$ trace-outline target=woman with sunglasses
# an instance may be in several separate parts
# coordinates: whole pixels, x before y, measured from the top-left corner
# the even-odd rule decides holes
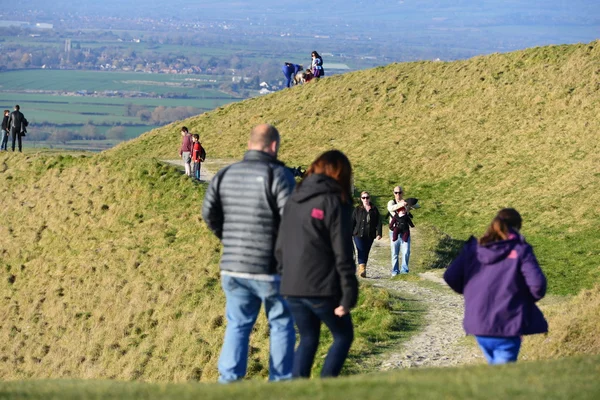
[[[361,192],[361,204],[354,209],[352,218],[353,230],[353,238],[357,249],[358,271],[360,277],[366,278],[366,268],[370,250],[375,239],[380,240],[382,237],[382,225],[379,211],[375,205],[370,202],[370,194],[366,191]]]

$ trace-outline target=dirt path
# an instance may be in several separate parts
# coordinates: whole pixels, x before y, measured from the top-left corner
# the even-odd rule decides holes
[[[407,341],[382,356],[381,370],[416,367],[436,367],[453,366],[478,362],[482,362],[483,359],[471,338],[466,338],[462,327],[463,311],[463,298],[450,290],[440,276],[434,272],[419,273],[420,281],[405,280],[401,278],[390,279],[391,269],[389,239],[384,237],[381,241],[376,241],[371,252],[367,273],[367,280],[375,286],[410,295],[423,303],[427,309],[423,329]],[[414,229],[412,238],[411,259],[418,257],[421,250],[418,245],[418,230]]]
[[[200,181],[210,181],[216,172],[225,166],[229,165],[235,162],[240,161],[235,159],[211,159],[203,162],[200,172]],[[160,161],[179,167],[183,171],[184,167],[183,160],[181,159],[166,159]]]

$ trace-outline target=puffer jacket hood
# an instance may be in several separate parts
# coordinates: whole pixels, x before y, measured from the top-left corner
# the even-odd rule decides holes
[[[294,192],[291,197],[295,202],[302,203],[307,201],[315,197],[325,194],[341,194],[342,189],[338,182],[326,175],[320,174],[312,174],[304,179]]]

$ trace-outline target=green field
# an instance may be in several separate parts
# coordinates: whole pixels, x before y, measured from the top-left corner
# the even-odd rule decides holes
[[[153,92],[159,94],[174,92],[185,93],[194,98],[210,98],[225,99],[231,97],[215,89],[218,84],[224,81],[226,77],[206,75],[160,74],[154,74],[129,72],[58,70],[35,69],[10,71],[0,73],[1,81],[0,90],[5,91],[43,90],[64,91],[77,91],[81,90],[94,91],[134,91]]]
[[[143,107],[150,111],[159,106],[170,107],[194,107],[201,112],[210,110],[239,99],[218,90],[218,86],[226,77],[205,75],[151,74],[114,72],[51,70],[21,70],[0,73],[0,109],[11,109],[18,103],[30,122],[32,129],[43,124],[55,125],[76,131],[84,124],[97,125],[99,134],[105,133],[114,125],[125,125],[125,138],[133,138],[157,126],[147,122],[142,122],[138,116],[126,116],[126,105],[131,104]],[[115,91],[152,93],[152,97],[125,97],[114,93]],[[176,92],[189,98],[162,98],[158,96]],[[107,144],[115,144],[111,141],[94,142],[92,148],[106,148]],[[71,147],[58,143],[47,143],[50,145]]]

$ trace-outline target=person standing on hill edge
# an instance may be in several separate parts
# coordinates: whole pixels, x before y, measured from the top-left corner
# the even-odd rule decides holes
[[[321,324],[325,324],[333,336],[333,342],[328,351],[321,373],[321,377],[337,377],[340,373],[354,338],[352,321],[350,311],[356,304],[358,296],[358,284],[353,256],[351,214],[352,216],[351,191],[352,167],[347,157],[341,151],[331,150],[320,155],[311,165],[285,207],[276,247],[276,256],[282,277],[281,292],[287,299],[300,335],[300,341],[294,356],[293,377],[298,378],[309,378],[319,343]]]
[[[205,196],[202,209],[202,216],[211,230],[223,243],[223,253],[220,264],[222,284],[226,299],[226,311],[227,325],[222,349],[218,364],[220,382],[227,383],[242,379],[246,375],[249,338],[262,304],[265,308],[270,330],[269,380],[274,381],[291,379],[295,338],[294,324],[288,304],[280,294],[280,277],[277,272],[274,249],[283,208],[294,188],[295,181],[290,169],[276,159],[280,143],[280,135],[276,128],[265,123],[252,128],[246,154],[243,160],[219,171],[211,181]]]
[[[370,202],[370,194],[366,191],[361,192],[361,204],[354,209],[352,216],[352,232],[357,251],[358,267],[358,273],[361,278],[366,278],[366,268],[370,250],[375,239],[380,240],[382,237],[382,226],[380,214],[376,206]]]
[[[193,147],[192,144],[192,137],[189,132],[187,127],[183,126],[181,129],[182,140],[182,144],[179,151],[179,155],[182,159],[184,163],[185,171],[186,176],[192,176],[191,169],[191,159]]]
[[[200,181],[200,177],[201,163],[204,161],[201,157],[202,153],[202,146],[199,140],[199,134],[193,134],[192,137],[193,144],[192,151],[193,171],[193,175],[196,180]]]
[[[10,111],[8,110],[4,110],[3,118],[2,123],[1,130],[1,134],[0,151],[3,150],[7,150],[9,131],[9,123],[8,125]]]
[[[325,72],[323,66],[323,60],[321,56],[315,51],[314,50],[311,54],[312,61],[311,62],[311,66],[314,79],[315,78],[319,78],[325,75]]]
[[[12,134],[12,151],[15,152],[16,143],[18,140],[18,148],[19,152],[22,152],[22,136],[25,136],[26,128],[28,125],[27,119],[24,116],[20,111],[20,106],[15,104],[14,111],[9,115],[8,126]]]
[[[521,216],[515,209],[506,208],[499,211],[483,236],[478,240],[472,235],[464,246],[461,252],[444,273],[444,279],[453,290],[464,295],[465,306],[464,329],[468,335],[474,335],[489,364],[502,364],[517,361],[521,343],[521,336],[548,332],[548,325],[542,313],[535,303],[544,297],[547,285],[546,279],[530,246],[519,232],[522,224]]]
[[[392,268],[391,273],[392,277],[401,274],[405,274],[409,272],[410,245],[411,243],[409,226],[405,227],[408,231],[398,237],[395,241],[393,240],[394,234],[393,230],[389,230],[391,253],[391,258]],[[387,205],[388,213],[389,211],[390,222],[392,222],[393,216],[399,209],[405,208],[407,204],[403,199],[403,188],[400,186],[396,186],[393,191],[394,195],[394,199],[390,200]]]

